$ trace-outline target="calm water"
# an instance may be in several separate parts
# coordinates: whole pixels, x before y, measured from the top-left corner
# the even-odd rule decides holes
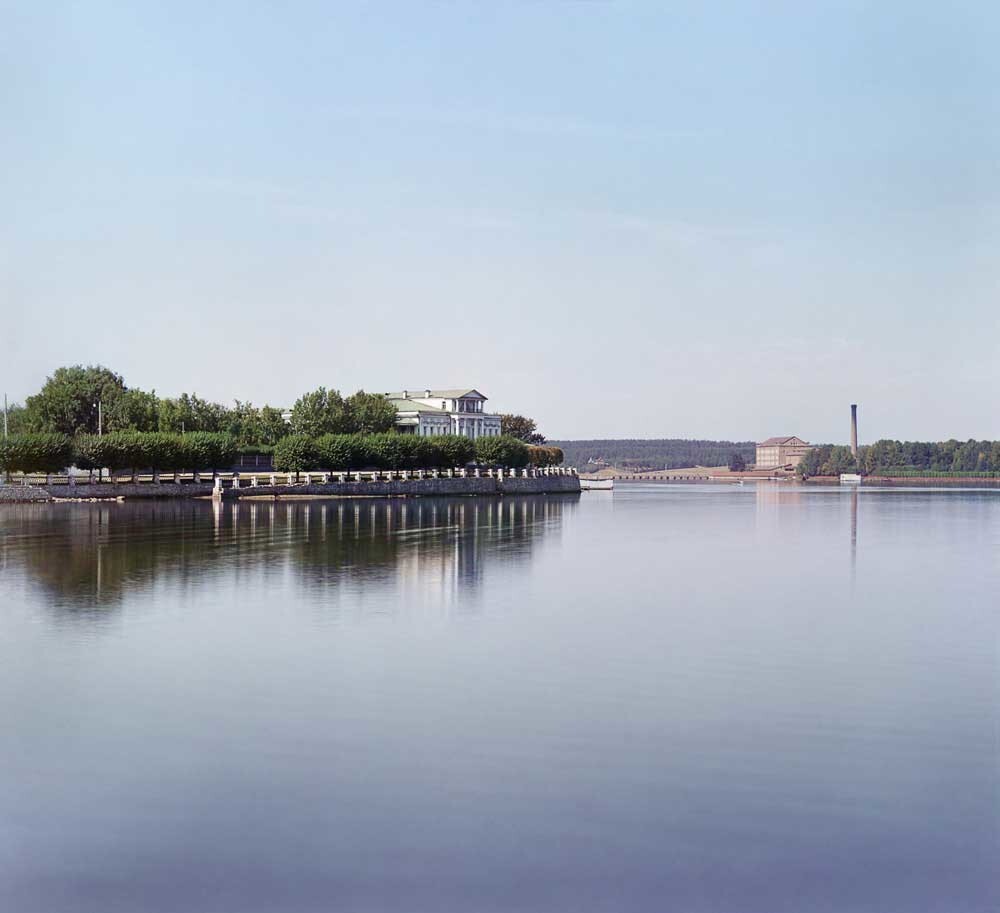
[[[21,913],[73,911],[592,911],[984,911],[1000,910],[1000,780],[998,658],[1000,571],[1000,493],[636,486],[574,498],[266,503],[0,507],[0,908]]]

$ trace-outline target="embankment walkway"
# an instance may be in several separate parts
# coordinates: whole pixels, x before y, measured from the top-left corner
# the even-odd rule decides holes
[[[117,474],[113,480],[67,475],[22,475],[1,488],[3,501],[187,498],[213,497],[224,500],[247,498],[334,497],[477,496],[573,493],[581,491],[576,470],[554,467],[550,468],[513,470],[485,469],[423,470],[275,473],[175,473]]]

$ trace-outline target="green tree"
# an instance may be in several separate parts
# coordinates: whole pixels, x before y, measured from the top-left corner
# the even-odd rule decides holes
[[[227,430],[228,410],[220,404],[207,401],[194,394],[184,393],[174,399],[167,398],[160,401],[159,412],[159,430],[172,433],[203,432],[217,433]]]
[[[108,407],[104,409],[103,431],[120,431],[131,430],[145,432],[157,431],[158,426],[159,400],[155,392],[147,392],[136,389],[127,389],[115,398]]]
[[[865,449],[865,460],[862,468],[866,474],[877,474],[891,468],[897,468],[905,464],[903,449],[899,442],[882,438]]]
[[[746,462],[743,456],[738,452],[735,451],[729,456],[728,467],[731,472],[741,473],[746,470]]]
[[[546,443],[546,438],[537,432],[536,421],[521,415],[509,414],[500,415],[501,423],[501,435],[512,437],[529,444],[540,445]]]
[[[1000,472],[1000,441],[995,441],[991,443],[990,454],[990,463],[989,468],[991,472]]]
[[[73,435],[79,433],[96,433],[98,429],[98,402],[109,413],[126,390],[123,378],[103,366],[75,366],[58,368],[46,381],[39,393],[27,398],[25,405],[25,427],[33,431]]]
[[[26,411],[23,406],[16,404],[8,404],[7,417],[7,430],[8,434],[13,435],[28,432]],[[4,426],[0,424],[0,432]]]
[[[817,446],[808,451],[801,459],[798,465],[797,470],[801,477],[805,479],[816,476],[821,475],[824,464],[829,459],[832,448],[828,445]]]
[[[321,387],[300,397],[293,406],[290,424],[291,434],[317,437],[324,434],[348,433],[351,429],[343,398],[338,391]]]
[[[843,473],[853,473],[857,471],[857,462],[849,447],[839,445],[831,447],[828,455],[821,468],[820,474],[830,476],[838,476]]]
[[[260,438],[255,443],[273,445],[290,433],[290,427],[283,417],[281,410],[271,406],[266,405],[260,409],[259,419],[260,427]]]
[[[359,390],[344,400],[344,410],[346,414],[346,424],[351,432],[369,434],[389,432],[395,430],[396,409],[384,395],[369,393]]]
[[[953,459],[952,467],[953,471],[980,472],[987,471],[990,463],[990,454],[991,442],[985,441],[981,442],[974,440],[969,440],[956,449]]]
[[[243,402],[236,400],[233,408],[226,411],[226,431],[235,438],[239,446],[247,446],[261,442],[262,431],[260,410],[256,409],[250,402]]]

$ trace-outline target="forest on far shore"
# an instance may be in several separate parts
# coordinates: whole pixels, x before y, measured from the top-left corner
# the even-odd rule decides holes
[[[591,440],[553,440],[549,443],[562,449],[567,465],[578,467],[581,471],[600,468],[602,463],[624,469],[653,471],[701,466],[727,466],[734,454],[739,454],[747,464],[752,464],[755,458],[755,442],[749,441],[737,442],[727,441],[672,439],[595,439]]]

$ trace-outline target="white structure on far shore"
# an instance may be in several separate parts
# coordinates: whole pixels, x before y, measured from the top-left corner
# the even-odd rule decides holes
[[[397,410],[396,427],[400,432],[426,436],[449,434],[462,435],[473,439],[501,435],[501,421],[499,415],[486,413],[483,406],[488,398],[474,389],[424,390],[406,390],[384,394]]]

